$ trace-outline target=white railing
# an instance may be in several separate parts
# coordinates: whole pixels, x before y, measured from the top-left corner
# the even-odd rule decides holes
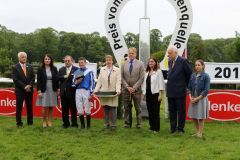
[[[211,84],[240,84],[240,79],[238,80],[211,80]],[[9,78],[0,78],[0,83],[13,83],[13,80]],[[165,83],[167,83],[167,80],[165,80]]]

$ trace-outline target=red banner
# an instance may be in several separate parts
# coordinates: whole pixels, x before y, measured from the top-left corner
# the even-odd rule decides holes
[[[210,108],[209,114],[209,118],[210,120],[225,121],[231,121],[240,120],[240,91],[234,90],[210,90],[208,95],[209,105],[209,110]],[[187,103],[187,110],[188,112],[189,102],[190,100],[188,96],[186,101]],[[187,121],[188,120],[191,118],[187,117]]]
[[[212,120],[225,121],[229,121],[240,120],[240,91],[232,90],[210,90],[208,96],[210,107],[209,119]],[[16,97],[14,91],[14,89],[1,89],[0,92],[0,116],[15,116],[16,108]],[[103,109],[100,104],[100,102],[98,98],[94,97],[92,100],[92,110],[91,108],[93,118],[103,118]],[[38,92],[34,91],[33,98],[33,108],[34,116],[37,117],[41,117],[42,115],[42,107],[36,106],[36,101],[37,93]],[[61,109],[60,98],[59,101],[59,105],[54,108],[54,117],[61,117]],[[26,115],[26,108],[25,103],[23,107],[22,115]],[[189,97],[187,97],[187,110],[188,112],[189,101]],[[187,117],[187,121],[191,118]]]
[[[0,89],[0,116],[15,116],[16,110],[16,96],[14,91],[15,90],[11,88],[9,89]],[[99,98],[95,97],[93,97],[91,103],[92,103],[91,114],[92,118],[103,118],[103,110],[100,104],[100,102]],[[37,93],[36,89],[33,94],[33,111],[34,117],[41,117],[42,115],[42,107],[38,106],[36,106]],[[61,108],[60,97],[58,101],[59,106],[54,107],[54,111],[53,113],[54,117],[61,117]],[[23,116],[27,115],[26,114],[26,107],[24,102],[22,113]]]

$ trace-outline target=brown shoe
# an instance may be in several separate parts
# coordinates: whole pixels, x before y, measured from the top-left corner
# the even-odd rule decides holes
[[[47,123],[45,122],[43,122],[42,126],[43,124],[43,128],[46,128],[47,127]]]
[[[48,121],[48,126],[51,127],[52,127],[52,122]]]

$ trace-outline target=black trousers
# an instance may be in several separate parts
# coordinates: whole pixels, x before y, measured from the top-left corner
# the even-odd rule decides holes
[[[171,131],[174,132],[177,130],[180,131],[184,131],[185,124],[186,112],[186,97],[181,97],[179,98],[168,98],[168,104],[170,119],[170,123]]]
[[[24,125],[23,124],[21,116],[23,105],[24,100],[25,100],[27,113],[27,123],[28,125],[32,125],[33,123],[33,117],[32,102],[33,96],[32,92],[20,91],[16,91],[16,122],[18,126]]]
[[[65,126],[70,126],[69,117],[69,109],[71,113],[71,124],[72,126],[76,126],[77,124],[77,112],[75,100],[75,94],[67,94],[65,91],[64,93],[61,97],[62,114],[62,119],[64,127]]]
[[[146,94],[146,102],[148,111],[149,119],[150,130],[156,131],[160,131],[160,101],[159,103],[158,98],[159,94],[158,93],[156,94]]]

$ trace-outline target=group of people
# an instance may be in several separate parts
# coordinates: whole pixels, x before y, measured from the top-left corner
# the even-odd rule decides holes
[[[58,95],[61,99],[63,128],[74,127],[78,127],[77,116],[79,116],[81,128],[85,128],[84,113],[86,113],[87,124],[87,128],[90,128],[91,116],[91,107],[89,102],[91,98],[95,84],[94,76],[92,71],[86,67],[86,60],[83,56],[79,58],[79,67],[73,66],[73,58],[68,55],[64,57],[65,66],[57,70],[53,63],[53,59],[50,54],[46,54],[43,58],[42,63],[37,72],[37,90],[38,94],[37,97],[36,106],[42,106],[43,127],[52,126],[53,108],[58,105]],[[13,80],[15,85],[16,101],[16,119],[17,127],[22,128],[23,126],[21,115],[23,105],[23,101],[25,100],[27,112],[27,124],[32,126],[33,122],[32,100],[33,98],[33,85],[35,81],[35,74],[33,73],[33,69],[31,65],[26,63],[27,61],[27,54],[24,52],[19,52],[18,55],[19,63],[13,66]],[[71,113],[71,122],[70,124],[69,117],[69,110]],[[81,77],[77,77],[79,74],[76,73],[82,73]]]
[[[64,57],[65,66],[58,70],[53,64],[53,59],[48,53],[43,57],[42,66],[38,69],[37,76],[37,87],[38,95],[36,105],[43,107],[43,127],[52,126],[53,107],[58,105],[57,96],[61,97],[63,128],[74,127],[78,127],[77,116],[80,120],[81,128],[85,128],[84,115],[86,113],[87,128],[90,128],[91,116],[91,109],[90,102],[93,96],[97,96],[100,93],[111,93],[111,96],[100,96],[100,103],[104,110],[104,129],[116,130],[118,99],[121,93],[123,98],[124,110],[124,128],[132,128],[132,107],[134,106],[136,113],[136,128],[141,128],[141,100],[146,101],[149,118],[150,131],[156,132],[160,132],[160,105],[164,95],[165,85],[163,75],[160,69],[156,58],[152,57],[148,59],[148,63],[146,69],[141,61],[137,60],[137,52],[136,48],[132,47],[128,49],[128,54],[120,68],[113,66],[113,58],[110,54],[105,57],[105,66],[100,69],[99,75],[96,84],[95,84],[93,71],[86,67],[86,60],[83,56],[78,59],[79,67],[73,66],[73,58],[68,55]],[[192,73],[191,67],[188,61],[178,55],[178,49],[174,46],[169,46],[168,50],[169,64],[169,69],[167,78],[166,93],[169,111],[170,123],[170,133],[184,133],[186,113],[186,95],[189,94],[190,98],[189,117],[193,119],[196,129],[194,136],[201,138],[203,132],[204,120],[208,118],[209,109],[207,96],[210,85],[210,79],[207,73],[204,72],[204,62],[200,60],[195,61],[195,72]],[[35,80],[35,76],[31,65],[27,63],[27,54],[24,52],[18,52],[19,63],[13,66],[13,80],[15,85],[16,101],[16,118],[17,126],[21,128],[23,125],[21,118],[21,113],[24,99],[25,100],[27,111],[27,125],[33,125],[32,101],[33,85]],[[69,120],[69,109],[71,113],[71,124]]]

